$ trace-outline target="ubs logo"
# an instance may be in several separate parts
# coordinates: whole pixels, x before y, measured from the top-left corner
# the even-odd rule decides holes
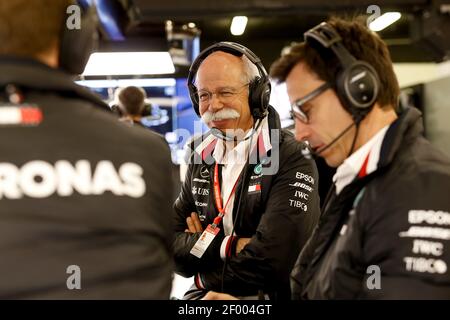
[[[203,178],[208,178],[209,176],[209,171],[207,167],[208,166],[203,165],[200,170],[200,176]]]

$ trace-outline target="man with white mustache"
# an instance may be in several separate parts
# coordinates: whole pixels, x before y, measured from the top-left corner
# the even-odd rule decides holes
[[[224,108],[214,113],[209,111],[207,111],[202,115],[202,119],[205,123],[209,123],[212,121],[224,120],[231,119],[236,119],[240,117],[240,113],[234,109],[228,108]]]
[[[191,67],[188,79],[189,92],[195,111],[211,130],[191,144],[192,153],[184,184],[180,194],[174,205],[176,212],[174,251],[177,274],[187,277],[195,276],[195,283],[185,295],[185,299],[199,299],[209,290],[222,291],[242,297],[253,298],[267,296],[273,299],[290,299],[289,274],[300,250],[311,233],[319,214],[319,202],[317,190],[317,170],[313,160],[304,158],[301,151],[306,144],[296,142],[292,134],[282,129],[278,114],[268,103],[270,95],[270,84],[267,73],[259,59],[250,50],[236,43],[221,42],[206,49],[198,56]]]

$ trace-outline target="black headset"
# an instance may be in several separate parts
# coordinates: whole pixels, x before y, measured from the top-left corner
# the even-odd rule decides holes
[[[205,58],[215,51],[222,51],[240,57],[244,55],[257,67],[260,75],[251,81],[249,85],[249,103],[252,115],[254,119],[261,119],[266,116],[270,98],[271,86],[268,75],[259,57],[258,57],[250,50],[244,46],[233,42],[219,42],[207,48],[200,53],[192,64],[189,71],[187,82],[190,96],[194,109],[198,116],[200,116],[199,107],[197,101],[197,89],[194,82],[198,69]]]
[[[380,85],[378,74],[373,67],[366,62],[356,59],[345,47],[342,42],[342,38],[334,28],[326,22],[323,22],[303,34],[306,42],[311,43],[311,40],[316,40],[323,48],[331,49],[339,61],[341,68],[336,77],[335,89],[338,97],[343,105],[357,122],[361,121],[370,111],[377,99]]]
[[[74,2],[75,6],[77,3],[81,9],[81,21],[79,29],[69,29],[66,24],[67,19],[64,19],[63,33],[60,39],[59,67],[67,72],[71,74],[77,75],[83,72],[91,53],[98,46],[98,34],[97,30],[98,22],[96,14],[95,6],[92,5],[85,10],[76,2]]]

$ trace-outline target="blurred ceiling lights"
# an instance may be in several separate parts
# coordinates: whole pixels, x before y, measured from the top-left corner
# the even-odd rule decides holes
[[[373,21],[369,24],[369,28],[373,31],[377,31],[375,32],[381,31],[401,18],[401,14],[398,12],[387,12],[382,15]]]
[[[175,72],[175,68],[171,58],[168,52],[98,52],[90,54],[91,55],[82,76],[102,76],[125,75],[142,75],[165,74],[172,74]]]
[[[243,34],[245,30],[248,20],[249,19],[245,16],[235,16],[234,18],[233,16],[232,22],[230,27],[230,31],[232,35],[239,36]]]

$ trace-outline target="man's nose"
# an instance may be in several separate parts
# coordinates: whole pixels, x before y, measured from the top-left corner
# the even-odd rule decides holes
[[[303,141],[308,140],[308,139],[310,135],[310,130],[308,126],[308,125],[297,119],[295,121],[295,134],[296,140],[301,141]]]
[[[213,112],[213,113],[218,111],[223,108],[223,104],[219,98],[218,98],[217,94],[212,94],[210,98],[209,105],[209,111]]]

